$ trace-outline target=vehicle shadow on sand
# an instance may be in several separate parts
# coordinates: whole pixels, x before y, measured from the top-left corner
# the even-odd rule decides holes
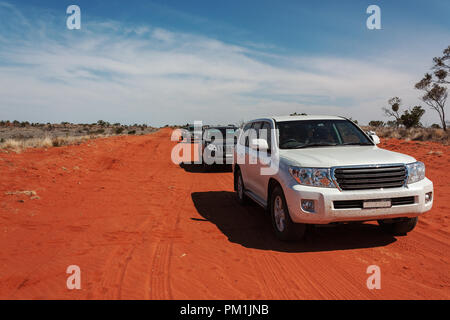
[[[217,173],[232,172],[232,166],[223,164],[224,165],[213,165],[205,166],[200,164],[188,163],[180,163],[180,167],[184,169],[186,172],[195,173]]]
[[[245,206],[238,205],[233,192],[223,191],[212,191],[210,192],[196,192],[191,194],[193,202],[202,219],[196,218],[190,219],[198,223],[210,222],[215,224],[223,234],[227,236],[230,242],[236,243],[248,248],[286,252],[313,252],[343,250],[378,247],[385,246],[396,241],[395,237],[384,233],[377,225],[359,223],[335,225],[327,227],[311,226],[307,229],[306,239],[292,242],[284,242],[277,239],[273,233],[270,219],[263,208],[252,202]]]

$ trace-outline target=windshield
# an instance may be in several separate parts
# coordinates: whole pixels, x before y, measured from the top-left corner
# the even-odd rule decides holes
[[[343,119],[344,120],[310,120],[292,121],[278,122],[277,127],[279,130],[279,145],[280,149],[290,149],[311,147],[330,146],[361,145],[374,145],[363,133],[358,127],[351,122]]]
[[[214,138],[215,139],[225,139],[223,138],[233,139],[236,129],[232,128],[214,128],[212,129],[208,129],[205,134],[206,139],[210,140],[213,136]]]

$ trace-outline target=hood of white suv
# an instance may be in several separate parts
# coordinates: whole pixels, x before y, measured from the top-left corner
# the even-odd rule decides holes
[[[286,160],[292,164],[304,167],[328,167],[341,166],[364,165],[390,164],[405,163],[411,163],[416,161],[413,157],[399,153],[390,151],[373,146],[342,146],[338,147],[316,147],[300,149],[286,149],[280,150],[280,161]]]

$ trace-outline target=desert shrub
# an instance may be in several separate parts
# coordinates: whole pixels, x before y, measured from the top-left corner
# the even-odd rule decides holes
[[[111,126],[110,125],[110,123],[102,120],[98,120],[97,123],[97,125],[99,125],[103,127]]]
[[[419,141],[433,141],[442,143],[448,145],[450,141],[450,133],[447,131],[446,133],[443,129],[431,128],[403,128],[377,127],[379,128],[371,127],[362,127],[366,131],[375,131],[380,138],[385,139],[393,138],[397,139],[401,139]]]
[[[132,135],[136,134],[136,130],[130,130],[132,131],[128,131],[129,136],[130,135]]]
[[[441,126],[438,124],[435,123],[431,125],[431,128],[436,129],[441,129]]]
[[[124,129],[125,128],[120,127],[115,129],[115,134],[119,134],[123,133]]]
[[[382,127],[386,124],[382,121],[374,120],[375,121],[370,121],[369,124],[369,126],[379,128],[377,127]]]
[[[386,124],[387,127],[393,128],[397,127],[397,122],[395,121],[387,121]]]
[[[52,139],[52,146],[54,147],[58,147],[63,145],[63,139],[59,137],[55,137],[57,138]]]

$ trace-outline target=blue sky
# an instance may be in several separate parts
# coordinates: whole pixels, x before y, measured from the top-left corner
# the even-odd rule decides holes
[[[280,115],[295,111],[313,114],[337,114],[355,118],[364,124],[373,119],[384,119],[381,110],[392,96],[400,96],[407,106],[420,105],[419,93],[413,86],[429,68],[434,57],[450,44],[450,1],[220,1],[216,0],[152,1],[94,1],[29,0],[25,1],[0,1],[0,119],[48,122],[93,122],[99,119],[115,122],[160,125],[203,120],[207,123],[230,123],[270,114]],[[67,30],[65,10],[71,3],[81,7],[82,30]],[[366,25],[366,9],[372,3],[381,7],[381,30],[367,30]],[[424,119],[427,124],[439,121],[437,115],[428,109]]]

